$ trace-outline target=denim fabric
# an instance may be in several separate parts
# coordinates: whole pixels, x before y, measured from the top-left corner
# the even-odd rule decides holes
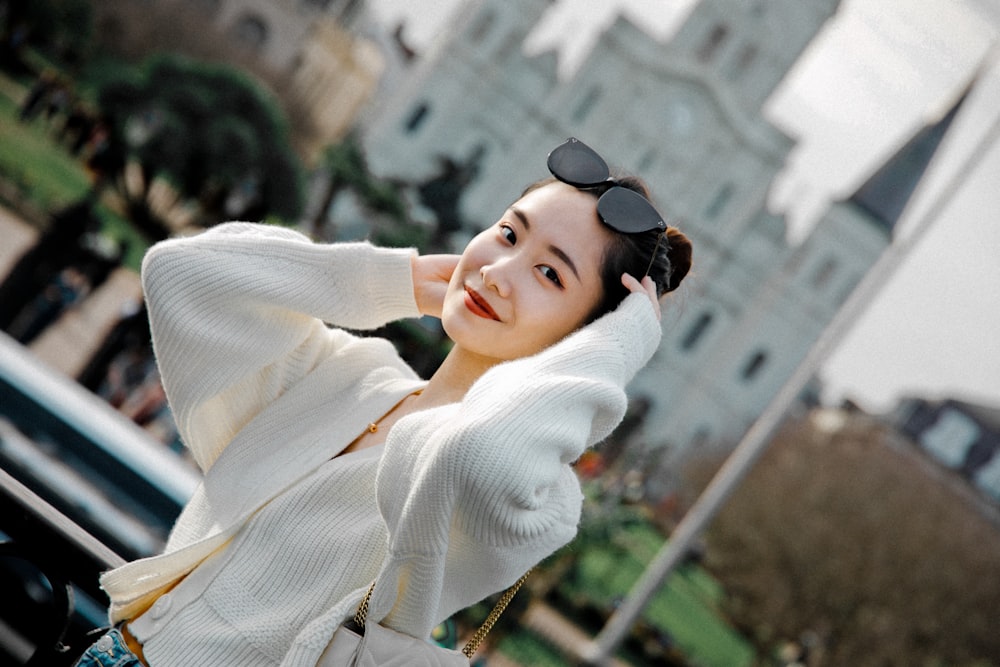
[[[75,667],[142,667],[141,661],[127,646],[118,628],[113,628],[103,635],[87,649],[75,665]]]

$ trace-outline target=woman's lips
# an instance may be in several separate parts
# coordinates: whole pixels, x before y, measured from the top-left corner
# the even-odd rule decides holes
[[[465,291],[465,304],[467,308],[477,316],[497,321],[501,320],[486,300],[472,288],[466,286]]]

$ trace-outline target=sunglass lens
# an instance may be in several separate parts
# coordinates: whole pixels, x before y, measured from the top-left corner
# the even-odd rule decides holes
[[[608,166],[601,156],[581,141],[572,138],[553,150],[548,157],[548,168],[553,175],[560,180],[576,187],[587,187],[599,184],[607,180],[610,174]]]
[[[647,199],[635,191],[621,187],[614,187],[602,195],[598,201],[597,210],[600,217],[604,223],[622,233],[638,233],[658,229],[662,230],[666,229],[666,224],[656,210]]]

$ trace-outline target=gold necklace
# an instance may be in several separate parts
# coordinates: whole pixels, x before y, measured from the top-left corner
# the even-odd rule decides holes
[[[379,422],[370,422],[367,427],[367,433],[374,434],[378,432],[379,428]],[[421,389],[412,393],[403,399],[400,404],[404,401],[411,396],[419,396],[424,391]],[[390,414],[392,411],[390,409]],[[395,410],[395,407],[392,409]]]

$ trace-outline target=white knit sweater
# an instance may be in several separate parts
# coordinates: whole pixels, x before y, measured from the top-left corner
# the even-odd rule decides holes
[[[645,295],[632,295],[615,311],[534,356],[498,365],[482,376],[458,403],[409,414],[393,426],[384,445],[331,459],[400,400],[424,384],[384,339],[359,337],[323,323],[362,331],[419,314],[414,300],[409,250],[379,249],[364,243],[323,245],[285,228],[231,222],[194,237],[159,242],[144,258],[143,277],[158,363],[180,433],[206,477],[177,521],[163,554],[127,564],[102,576],[102,584],[112,600],[111,621],[132,618],[157,597],[157,604],[133,623],[151,665],[314,665],[338,625],[352,614],[370,581],[376,580],[369,618],[418,637],[458,610],[504,588],[575,535],[582,497],[571,463],[618,425],[626,406],[624,386],[657,348],[661,330]]]

